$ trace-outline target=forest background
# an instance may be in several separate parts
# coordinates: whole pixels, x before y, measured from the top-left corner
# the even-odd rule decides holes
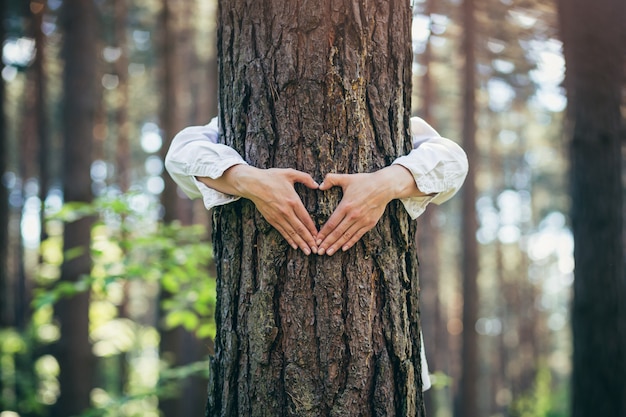
[[[2,86],[4,91],[1,160],[2,186],[0,300],[0,417],[75,415],[63,409],[60,392],[73,393],[76,401],[84,401],[82,416],[174,416],[203,414],[209,356],[216,330],[212,316],[216,298],[210,234],[210,216],[199,201],[190,202],[176,188],[163,169],[163,157],[174,134],[186,126],[207,123],[217,112],[215,2],[202,0],[34,0],[29,2],[4,0],[2,4],[3,39]],[[481,0],[470,10],[475,23],[474,42],[467,44],[467,0],[414,1],[413,40],[413,113],[426,119],[443,135],[467,146],[463,118],[470,109],[476,121],[476,134],[469,153],[473,173],[465,187],[469,190],[440,207],[431,206],[417,222],[422,294],[421,315],[425,345],[434,384],[426,397],[429,416],[473,416],[455,407],[462,372],[475,384],[477,416],[569,416],[572,365],[571,302],[574,280],[574,239],[571,229],[565,92],[562,86],[565,70],[557,4],[532,0]],[[63,117],[68,99],[80,103],[94,123],[70,140],[67,134],[83,120],[80,111]],[[64,246],[69,228],[80,218],[90,250]],[[78,15],[86,32],[77,36],[70,12],[62,16],[63,5],[94,13]],[[86,183],[91,195],[68,203],[67,189]],[[68,67],[94,76],[68,88]],[[87,258],[87,272],[68,277],[68,263]],[[467,62],[473,62],[474,101],[467,103]],[[58,346],[79,345],[80,357],[64,358]],[[72,368],[80,387],[60,377],[63,367]],[[462,231],[463,219],[477,219],[471,237]],[[460,259],[473,253],[475,274]],[[469,342],[476,345],[475,356],[463,353]],[[75,34],[75,45],[68,42],[69,31]],[[64,334],[85,335],[66,341]],[[475,316],[467,316],[468,306],[474,306]]]

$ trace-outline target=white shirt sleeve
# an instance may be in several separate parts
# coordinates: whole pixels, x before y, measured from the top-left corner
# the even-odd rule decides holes
[[[393,163],[404,166],[413,174],[418,188],[423,192],[432,195],[421,197],[414,197],[400,200],[413,220],[423,213],[429,203],[441,204],[449,199],[459,190],[466,176],[468,167],[467,158],[463,150],[454,142],[441,136],[421,118],[412,117],[410,127],[414,148],[408,155],[397,158]],[[228,168],[238,164],[247,164],[240,154],[228,146],[218,143],[219,132],[216,117],[206,126],[195,126],[184,129],[173,139],[165,160],[166,169],[185,194],[191,198],[202,198],[206,209],[236,201],[239,197],[225,194],[210,188],[195,178],[200,177],[219,178]]]
[[[185,194],[192,199],[202,197],[204,204],[207,209],[232,202],[241,197],[225,194],[208,187],[195,178],[200,177],[209,177],[213,179],[219,178],[229,168],[238,164],[247,164],[240,154],[231,147],[218,143],[219,130],[216,117],[210,123],[204,126],[195,126],[186,128],[176,135],[173,139],[165,159],[165,167],[174,180]]]
[[[429,125],[419,117],[412,117],[410,121],[410,127],[413,143],[413,150],[407,155],[398,158],[391,164],[399,164],[406,168],[412,173],[419,190],[430,195],[421,197],[406,198],[401,200],[409,215],[414,219],[424,212],[428,204],[432,202],[438,205],[450,199],[462,186],[468,171],[468,163],[466,155],[462,148],[450,139],[443,138]]]

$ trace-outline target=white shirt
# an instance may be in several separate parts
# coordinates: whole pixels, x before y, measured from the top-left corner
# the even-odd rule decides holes
[[[411,217],[415,219],[423,213],[429,203],[440,204],[448,200],[459,190],[467,174],[468,164],[465,152],[454,142],[441,136],[421,118],[413,117],[410,121],[410,130],[413,142],[413,150],[407,155],[397,158],[392,164],[402,165],[411,172],[420,191],[430,195],[426,196],[408,198],[400,200]],[[176,135],[172,142],[165,159],[166,169],[185,194],[192,199],[201,197],[207,209],[232,202],[241,197],[224,194],[210,188],[195,178],[198,177],[209,177],[213,179],[219,178],[227,169],[237,164],[248,164],[238,152],[226,145],[219,143],[217,117],[205,126],[194,126],[186,128]]]
[[[413,143],[413,150],[407,155],[397,158],[392,164],[402,165],[411,172],[419,190],[430,195],[426,196],[408,198],[400,200],[413,220],[423,213],[429,203],[441,204],[451,198],[460,188],[467,174],[468,164],[465,152],[454,142],[441,136],[421,118],[413,117],[410,121],[410,131]],[[195,126],[186,128],[176,135],[172,142],[165,159],[165,166],[172,177],[186,195],[191,198],[202,198],[206,209],[232,202],[241,197],[224,194],[210,188],[195,178],[202,177],[219,178],[227,169],[236,164],[248,164],[238,152],[226,145],[219,143],[217,118],[204,126]],[[430,389],[431,383],[422,339],[421,348],[421,361],[423,390]]]

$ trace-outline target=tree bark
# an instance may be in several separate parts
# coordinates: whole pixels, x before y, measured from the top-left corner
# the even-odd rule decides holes
[[[574,239],[575,274],[572,313],[573,347],[572,416],[606,415],[625,417],[626,413],[626,291],[626,279],[623,246],[623,214],[622,153],[624,141],[624,120],[620,111],[624,74],[626,5],[621,0],[603,0],[592,3],[576,0],[558,2],[566,65],[565,85],[567,90],[570,145],[571,216]]]
[[[97,53],[96,42],[97,14],[94,3],[90,0],[69,0],[64,2],[62,12],[62,24],[64,31],[63,56],[65,61],[63,79],[64,98],[63,105],[63,118],[64,138],[62,179],[65,202],[88,202],[92,201],[90,169],[92,158],[92,140],[95,110],[98,101],[97,84]],[[59,300],[54,311],[61,326],[61,336],[55,350],[60,369],[60,396],[52,411],[53,416],[71,416],[79,414],[90,406],[90,394],[93,384],[94,360],[89,339],[89,292],[84,292]],[[77,221],[66,223],[64,231],[64,253],[74,252],[74,256],[65,259],[61,269],[61,281],[75,283],[91,271],[90,246],[92,218],[86,217]]]
[[[214,241],[218,275],[218,290],[216,354],[212,360],[207,416],[423,416],[423,401],[420,368],[417,264],[415,246],[415,226],[400,203],[392,202],[378,224],[350,250],[330,257],[306,256],[290,247],[246,199],[215,210]],[[411,149],[409,126],[411,69],[409,1],[240,1],[220,1],[218,35],[220,129],[226,143],[239,151],[249,163],[260,168],[289,167],[308,172],[319,181],[328,172],[349,173],[368,172],[380,169]],[[327,219],[342,197],[337,189],[321,192],[297,188],[318,227]]]

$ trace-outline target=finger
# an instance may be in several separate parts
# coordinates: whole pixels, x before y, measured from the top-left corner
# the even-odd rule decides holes
[[[289,233],[291,238],[295,241],[297,245],[306,255],[311,255],[312,251],[310,247],[298,231],[297,229],[292,228],[287,232]]]
[[[343,244],[341,248],[344,252],[348,250],[359,240],[360,240],[363,235],[370,230],[366,227],[362,227],[344,244]]]
[[[277,223],[270,222],[270,223],[283,237],[287,242],[293,249],[297,250],[299,247],[293,239],[292,239],[290,234],[286,231],[284,227]]]
[[[294,207],[294,213],[296,217],[297,221],[292,225],[304,239],[314,253],[317,253],[318,246],[316,240],[318,232],[314,223],[311,217],[308,212],[302,204]]]
[[[290,173],[291,179],[293,182],[297,182],[302,184],[312,189],[319,189],[319,184],[312,178],[310,174],[293,169],[292,169]]]
[[[291,224],[286,228],[290,234],[291,238],[295,240],[298,244],[301,249],[308,255],[312,252],[317,254],[317,247],[314,235],[311,232],[299,218],[294,213],[286,220]]]
[[[274,215],[268,215],[261,213],[266,219],[285,239],[292,248],[296,249],[300,248],[304,253],[308,255],[312,252],[310,247],[302,236],[307,237],[310,242],[314,243],[314,238],[304,226],[297,218],[293,212],[290,213],[286,213]]]
[[[328,252],[330,248],[334,246],[342,237],[351,225],[347,217],[343,217],[341,221],[329,233],[318,246],[318,254],[322,255]]]
[[[357,235],[361,228],[361,226],[354,222],[353,224],[339,236],[334,243],[331,244],[326,251],[326,254],[329,256],[333,255],[336,252],[341,248],[343,248],[351,239]],[[345,249],[346,251],[349,247]]]
[[[327,221],[317,235],[316,243],[318,247],[318,254],[322,254],[330,245],[330,240],[328,240],[329,236],[334,233],[337,228],[345,218],[345,214],[341,204],[339,205],[335,211]],[[322,253],[319,252],[321,249]]]
[[[294,242],[296,246],[291,245],[295,249],[300,248],[306,255],[310,255],[312,251],[309,246],[305,241],[297,229],[293,228],[292,225],[289,225],[284,229],[287,236],[286,239]],[[302,225],[302,230],[306,230],[303,227]]]
[[[345,175],[343,174],[334,174],[330,173],[325,176],[325,177],[322,183],[321,185],[320,183],[319,189],[323,191],[327,190],[335,186],[338,186],[343,187],[343,184]]]

